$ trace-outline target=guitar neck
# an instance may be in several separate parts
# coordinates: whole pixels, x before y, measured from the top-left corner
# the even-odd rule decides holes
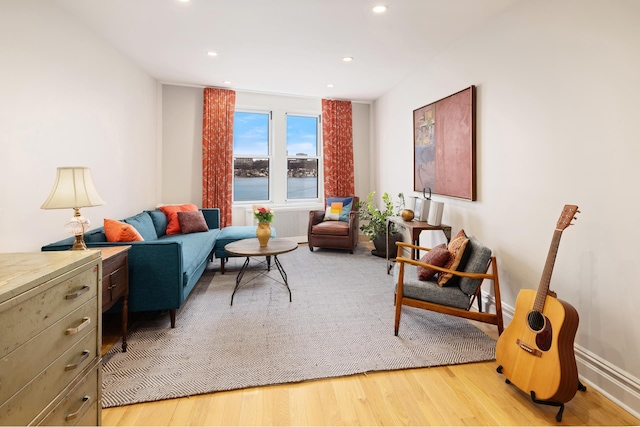
[[[562,233],[562,230],[556,229],[553,236],[552,242],[550,246],[545,265],[538,289],[533,309],[534,311],[542,312],[544,308],[544,304],[549,291],[551,278],[557,254]]]

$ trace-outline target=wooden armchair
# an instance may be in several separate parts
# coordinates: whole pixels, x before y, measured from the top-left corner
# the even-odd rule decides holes
[[[396,285],[395,335],[398,336],[402,305],[410,306],[496,325],[500,335],[503,330],[503,321],[500,294],[497,262],[495,256],[491,256],[491,250],[485,247],[473,237],[469,237],[469,241],[466,251],[470,251],[462,271],[452,270],[428,264],[401,256],[403,247],[419,250],[430,250],[430,249],[402,242],[397,242],[398,250],[394,272],[394,281]],[[435,279],[424,281],[418,279],[418,266],[429,268],[441,272],[450,273],[458,278],[453,286],[440,287]],[[496,314],[483,312],[479,298],[482,284],[485,278],[493,281]],[[470,311],[471,306],[477,297],[479,311]]]

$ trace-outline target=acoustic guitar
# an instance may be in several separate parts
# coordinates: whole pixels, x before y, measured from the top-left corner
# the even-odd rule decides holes
[[[506,376],[507,382],[513,384],[523,391],[530,394],[534,402],[562,407],[557,416],[560,420],[565,403],[572,399],[579,387],[585,387],[579,383],[574,350],[574,340],[577,330],[579,319],[577,311],[569,304],[556,298],[555,294],[548,289],[562,233],[570,224],[579,208],[574,205],[565,205],[556,226],[538,290],[521,290],[517,298],[514,316],[510,324],[499,337],[496,346],[496,359],[499,364],[498,371]]]

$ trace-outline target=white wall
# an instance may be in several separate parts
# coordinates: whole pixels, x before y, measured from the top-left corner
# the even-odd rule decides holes
[[[64,11],[48,1],[34,0],[3,0],[0,4],[0,131],[0,252],[38,251],[42,245],[68,237],[63,227],[73,214],[72,209],[47,211],[39,209],[52,189],[58,166],[90,166],[97,190],[107,205],[82,209],[83,215],[92,221],[92,228],[102,226],[103,217],[121,218],[155,205],[157,193],[158,152],[157,137],[157,85],[155,81]]]
[[[202,137],[203,88],[166,85],[162,85],[163,119],[163,144],[162,201],[168,203],[192,203],[200,205],[202,201],[202,154],[201,149]],[[321,99],[300,97],[236,91],[236,109],[260,109],[273,110],[273,137],[284,141],[286,126],[284,119],[284,112],[310,113],[321,114]],[[355,183],[356,194],[366,196],[369,187],[370,117],[370,104],[353,103],[353,123]],[[273,203],[281,205],[285,203],[286,193],[286,182],[275,182],[273,186]],[[233,213],[233,225],[245,225],[245,207],[235,207]],[[275,163],[273,168],[287,168],[281,157],[282,164]],[[284,157],[285,152],[279,154]]]
[[[451,47],[375,102],[375,184],[380,191],[412,193],[412,110],[473,85],[477,85],[477,154],[478,200],[474,202],[434,196],[445,203],[443,222],[474,235],[494,250],[500,266],[502,296],[509,316],[520,288],[537,289],[555,226],[564,204],[577,204],[581,211],[574,225],[563,233],[550,287],[578,310],[581,320],[575,342],[581,376],[636,413],[640,413],[640,330],[634,318],[640,296],[637,242],[640,236],[640,226],[634,218],[640,207],[637,185],[640,180],[638,130],[637,122],[640,115],[638,72],[640,68],[640,2],[630,1],[567,0],[559,1],[545,0],[521,3]]]

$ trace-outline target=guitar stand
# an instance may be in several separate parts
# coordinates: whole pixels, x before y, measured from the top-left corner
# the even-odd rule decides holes
[[[561,422],[565,406],[564,403],[554,402],[552,401],[540,400],[536,398],[535,391],[530,392],[531,399],[534,403],[539,404],[550,406],[558,407],[560,408],[556,416],[556,421]],[[588,389],[584,385],[578,379],[578,390],[584,392]],[[502,374],[503,368],[501,365],[496,369],[498,373]],[[511,384],[511,381],[509,379],[505,379],[506,384]]]

